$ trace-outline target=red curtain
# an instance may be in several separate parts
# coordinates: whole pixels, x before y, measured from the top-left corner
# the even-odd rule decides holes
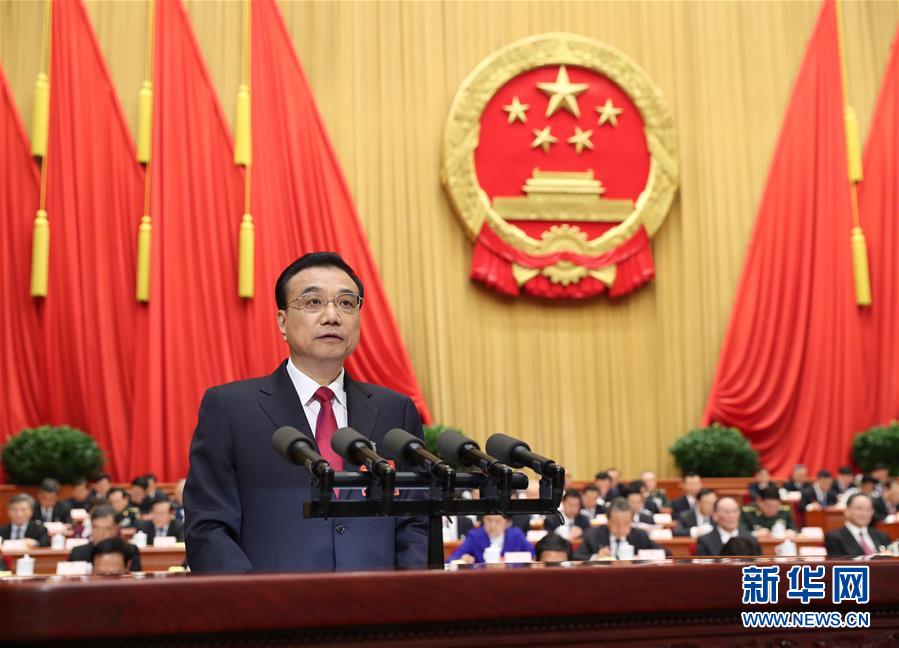
[[[50,269],[48,295],[43,306],[43,420],[57,424],[70,424],[89,432],[106,452],[109,472],[116,478],[125,478],[130,452],[130,422],[134,376],[138,368],[133,355],[135,322],[134,286],[136,231],[142,208],[144,173],[135,160],[135,151],[98,44],[81,1],[53,3],[51,71],[50,119],[47,160],[47,207],[50,223]]]
[[[141,311],[138,326],[137,371],[130,474],[139,474],[151,470],[164,480],[180,479],[187,473],[189,444],[196,422],[197,410],[205,388],[247,376],[245,340],[238,331],[243,309],[237,294],[237,235],[242,213],[243,173],[233,162],[232,141],[185,9],[180,0],[163,0],[156,3],[153,147],[151,158],[151,212],[153,228],[150,302]]]
[[[804,462],[814,469],[834,468],[848,460],[851,437],[864,425],[865,393],[869,385],[859,360],[862,353],[861,320],[855,301],[850,241],[851,219],[835,9],[833,0],[825,0],[793,89],[758,214],[703,421],[717,421],[740,428],[760,453],[760,460],[777,476],[784,476],[795,462]]]
[[[869,401],[868,424],[884,423],[899,417],[899,346],[896,333],[899,320],[899,265],[896,254],[899,249],[899,32],[898,30],[870,128],[864,158],[864,180],[859,187],[859,203],[862,225],[869,241],[869,256],[872,290],[872,306],[863,313],[867,347],[865,355]]]
[[[252,211],[256,227],[255,299],[245,304],[247,358],[252,374],[268,373],[287,353],[275,331],[273,287],[280,270],[302,254],[313,250],[333,250],[341,254],[362,278],[366,288],[360,345],[346,365],[355,378],[387,386],[412,397],[425,420],[431,420],[345,180],[279,10],[272,0],[252,2],[252,114],[253,122]]]
[[[41,339],[39,305],[29,296],[31,254],[32,224],[38,206],[39,177],[4,71],[0,68],[0,178],[0,301],[3,305],[3,315],[0,319],[0,384],[3,388],[0,398],[0,446],[12,434],[42,419],[40,405],[42,391],[41,368],[38,344]]]

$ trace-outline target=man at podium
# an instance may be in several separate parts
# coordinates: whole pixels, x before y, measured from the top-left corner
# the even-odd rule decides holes
[[[360,339],[360,312],[364,297],[363,283],[341,256],[326,251],[306,254],[283,270],[275,286],[278,327],[289,348],[289,357],[271,375],[210,388],[203,397],[190,452],[190,467],[184,491],[187,560],[192,572],[213,572],[358,570],[426,566],[427,518],[354,518],[304,519],[302,509],[311,496],[309,474],[301,467],[289,463],[271,449],[272,434],[281,426],[292,426],[307,436],[335,470],[354,470],[331,449],[330,440],[336,430],[348,425],[377,444],[388,430],[399,427],[423,439],[421,419],[411,399],[383,387],[357,382],[344,370],[344,363]],[[361,497],[359,491],[342,490],[339,499]]]

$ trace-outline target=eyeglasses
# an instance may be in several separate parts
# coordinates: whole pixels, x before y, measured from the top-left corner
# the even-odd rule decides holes
[[[335,307],[341,312],[348,314],[354,314],[360,309],[363,302],[363,297],[351,292],[341,293],[331,299],[326,299],[324,295],[320,293],[311,292],[301,295],[287,304],[288,308],[292,308],[311,313],[317,313],[323,311],[330,303],[334,303]]]

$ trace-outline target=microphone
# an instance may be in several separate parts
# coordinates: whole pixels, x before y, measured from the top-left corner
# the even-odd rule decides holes
[[[328,462],[316,451],[314,446],[308,438],[295,428],[290,426],[284,426],[277,429],[272,438],[272,446],[275,451],[291,463],[303,466],[313,475],[324,480],[328,473],[333,474],[333,470]]]
[[[429,451],[421,439],[399,428],[394,428],[387,432],[380,445],[384,454],[397,460],[414,465],[422,465],[435,477],[443,481],[448,489],[453,490],[455,481],[455,470],[440,458]]]
[[[438,437],[437,444],[438,453],[452,463],[464,466],[476,466],[505,485],[511,486],[512,470],[507,466],[494,457],[482,451],[477,443],[455,430],[447,430]]]
[[[331,440],[332,449],[340,456],[349,462],[361,465],[365,465],[368,471],[379,479],[385,489],[389,487],[392,493],[394,479],[396,472],[386,459],[375,452],[371,441],[349,426],[337,430]]]
[[[501,461],[515,468],[529,468],[542,475],[553,474],[559,469],[559,465],[552,460],[533,452],[528,444],[522,441],[501,433],[496,433],[489,438],[485,445],[487,453],[496,457]]]

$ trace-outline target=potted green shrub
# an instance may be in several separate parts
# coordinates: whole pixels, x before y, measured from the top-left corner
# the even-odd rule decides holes
[[[35,428],[23,429],[16,435],[10,438],[2,450],[2,463],[8,479],[14,483],[22,485],[37,485],[46,477],[52,477],[63,483],[71,483],[78,478],[89,478],[102,470],[105,460],[102,452],[93,438],[81,431],[68,426],[52,426],[46,425]]]
[[[695,429],[677,440],[669,449],[678,467],[683,473],[695,472],[704,477],[736,477],[751,476],[758,467],[758,454],[739,430],[714,424],[709,427]]]
[[[887,463],[891,475],[899,475],[899,422],[893,421],[886,425],[872,427],[854,438],[852,446],[852,456],[854,463],[860,467],[864,472],[868,472],[878,463]]]

